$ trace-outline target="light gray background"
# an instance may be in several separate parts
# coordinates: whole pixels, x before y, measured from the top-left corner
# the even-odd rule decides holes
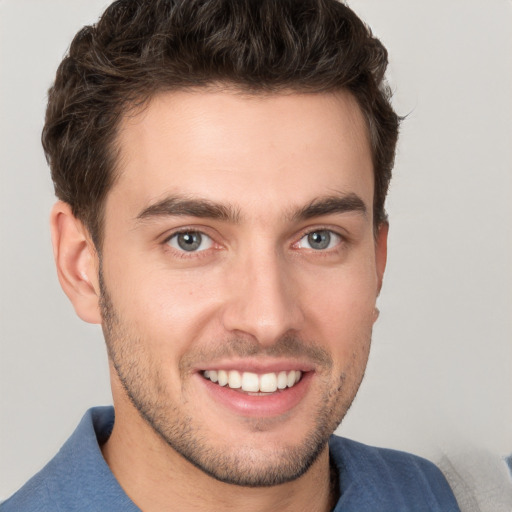
[[[353,0],[348,3],[366,20],[388,48],[391,56],[390,75],[399,114],[410,114],[403,125],[394,178],[388,203],[391,222],[389,264],[379,304],[382,314],[375,331],[373,349],[363,387],[339,432],[364,442],[412,451],[432,459],[477,450],[497,459],[512,451],[512,13],[511,0]],[[48,85],[73,35],[83,24],[94,22],[108,0],[0,0],[0,279],[1,292],[0,363],[0,499],[6,498],[58,450],[89,406],[111,403],[105,353],[100,329],[78,320],[57,282],[49,239],[48,214],[54,199],[48,171],[39,142]]]

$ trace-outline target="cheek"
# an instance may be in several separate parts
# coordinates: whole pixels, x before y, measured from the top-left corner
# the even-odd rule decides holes
[[[337,365],[342,369],[354,365],[359,366],[365,363],[368,355],[374,318],[374,312],[376,296],[376,279],[371,271],[367,271],[359,273],[345,273],[341,271],[335,275],[331,275],[329,280],[324,280],[325,285],[320,289],[316,287],[309,287],[308,299],[304,309],[309,320],[309,337],[326,346],[331,353]]]
[[[339,326],[343,326],[343,331],[347,332],[357,331],[359,326],[364,329],[368,323],[373,323],[373,315],[377,294],[377,281],[373,270],[364,270],[356,273],[340,271],[331,273],[322,280],[315,280],[305,284],[303,293],[306,298],[305,306],[318,321],[331,326],[335,329]],[[319,281],[322,285],[318,286]]]
[[[185,352],[186,348],[197,338],[200,331],[211,319],[218,299],[211,290],[219,289],[205,277],[181,275],[170,272],[160,272],[150,269],[138,275],[134,272],[130,274],[130,280],[120,280],[112,293],[118,298],[114,302],[119,307],[121,316],[128,320],[133,329],[146,344],[157,347],[159,352],[172,352],[175,356]]]

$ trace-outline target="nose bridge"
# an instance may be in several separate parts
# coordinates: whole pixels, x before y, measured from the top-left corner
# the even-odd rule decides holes
[[[239,256],[232,268],[232,274],[229,283],[230,288],[229,299],[225,305],[224,316],[224,325],[229,331],[252,335],[261,345],[270,345],[288,332],[298,330],[303,319],[291,268],[286,262],[282,254],[269,244],[263,244],[257,249],[250,250]]]

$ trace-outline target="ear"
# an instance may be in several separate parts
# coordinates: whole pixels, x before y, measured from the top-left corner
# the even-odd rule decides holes
[[[375,246],[375,250],[376,270],[377,274],[378,284],[377,294],[379,294],[382,287],[384,272],[386,267],[387,255],[387,242],[389,229],[389,225],[387,222],[383,222],[378,226],[378,230],[376,235]]]
[[[87,230],[80,221],[75,218],[71,211],[71,207],[66,203],[59,201],[52,208],[50,220],[53,249],[57,272],[61,287],[72,303],[76,312],[81,319],[90,323],[101,323],[101,317],[99,305],[100,292],[98,278],[99,260],[96,250]]]

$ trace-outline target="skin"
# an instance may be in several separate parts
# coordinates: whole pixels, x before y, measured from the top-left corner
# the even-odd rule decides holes
[[[102,447],[105,459],[127,494],[143,511],[178,510],[330,511],[336,496],[329,484],[328,438],[348,410],[364,374],[386,258],[387,225],[373,229],[373,169],[366,127],[358,106],[349,94],[284,94],[249,96],[216,90],[159,94],[141,112],[122,121],[119,134],[119,176],[107,198],[101,261],[84,227],[72,216],[68,205],[58,202],[52,213],[52,232],[59,279],[81,319],[102,324],[109,352],[116,421],[110,440]],[[302,369],[303,379],[292,394],[289,390],[270,400],[268,395],[245,401],[205,380],[201,370],[221,368],[248,370]],[[195,251],[183,251],[176,242],[178,230],[203,233],[203,244]],[[312,248],[308,234],[315,231],[332,237],[326,249]]]

